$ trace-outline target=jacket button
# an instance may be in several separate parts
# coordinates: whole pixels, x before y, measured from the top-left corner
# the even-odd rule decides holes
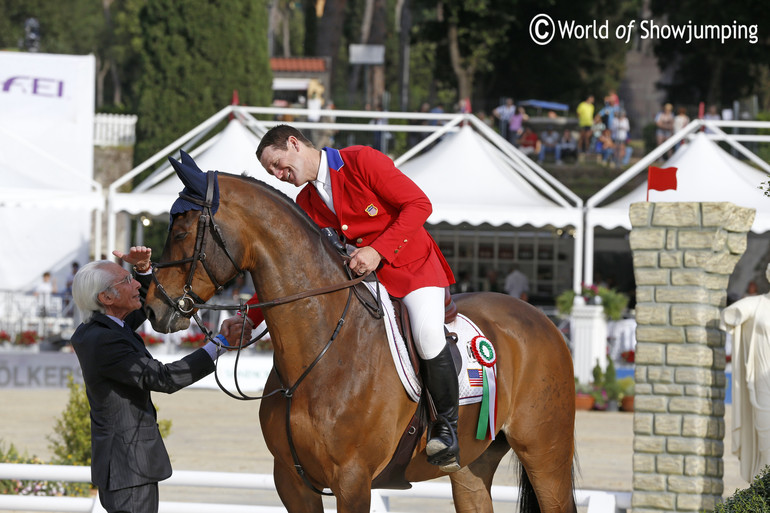
[[[400,250],[396,249],[395,248],[394,253],[398,253],[399,251]]]
[[[357,238],[356,241],[357,244],[361,244],[363,241],[363,239],[361,238]]]
[[[348,226],[347,224],[343,224],[341,227],[341,228],[343,231],[347,231],[349,227]]]
[[[406,243],[409,241],[406,239],[405,238],[403,242]]]

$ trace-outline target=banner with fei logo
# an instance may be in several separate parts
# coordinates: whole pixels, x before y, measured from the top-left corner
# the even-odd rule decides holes
[[[72,262],[86,263],[89,255],[92,212],[103,203],[93,180],[93,139],[95,84],[95,56],[58,55],[21,52],[0,52],[0,185],[0,290],[34,291],[44,271],[52,271],[59,292],[63,291]]]

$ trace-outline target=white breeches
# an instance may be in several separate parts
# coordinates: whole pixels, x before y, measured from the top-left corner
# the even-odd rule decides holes
[[[434,358],[439,354],[446,344],[444,329],[445,309],[444,305],[445,291],[440,287],[424,287],[407,294],[402,300],[408,310],[417,351],[421,359],[425,360]]]

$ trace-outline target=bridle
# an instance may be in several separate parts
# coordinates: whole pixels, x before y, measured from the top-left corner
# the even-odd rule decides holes
[[[179,260],[154,264],[152,268],[152,275],[154,284],[166,303],[182,316],[188,317],[193,316],[198,324],[202,325],[197,315],[192,315],[193,310],[200,307],[205,303],[192,289],[192,283],[198,262],[200,262],[218,293],[223,289],[223,284],[219,283],[208,263],[206,256],[206,235],[210,230],[214,240],[224,252],[232,264],[237,274],[243,272],[233,256],[219,227],[214,220],[214,216],[212,212],[215,174],[209,170],[207,174],[207,188],[205,200],[180,193],[179,197],[201,207],[203,211],[198,220],[197,231],[193,256]],[[156,270],[169,267],[189,264],[190,268],[183,291],[183,295],[173,300],[157,278]]]

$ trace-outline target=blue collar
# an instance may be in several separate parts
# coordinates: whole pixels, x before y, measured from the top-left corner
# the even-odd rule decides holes
[[[325,150],[327,154],[328,164],[330,169],[333,170],[338,171],[344,166],[344,162],[341,157],[339,150],[327,147],[324,147],[323,150]]]

